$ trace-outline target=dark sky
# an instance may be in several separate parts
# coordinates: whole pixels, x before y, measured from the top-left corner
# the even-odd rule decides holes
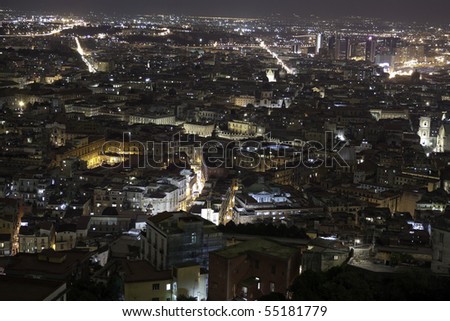
[[[195,15],[211,15],[249,17],[265,16],[275,13],[287,14],[296,13],[302,15],[314,14],[321,17],[359,15],[370,17],[376,17],[399,20],[414,20],[426,22],[450,23],[450,0],[444,0],[306,0],[178,0],[1,0],[0,6],[5,7],[23,9],[80,13],[92,10],[106,12],[143,13],[169,13]]]

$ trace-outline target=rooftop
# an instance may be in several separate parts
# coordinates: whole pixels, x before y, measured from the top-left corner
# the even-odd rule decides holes
[[[41,301],[46,299],[65,284],[64,282],[53,281],[23,278],[18,278],[6,276],[0,276],[0,301]]]
[[[265,239],[254,239],[236,245],[230,246],[212,253],[221,256],[225,258],[231,258],[239,256],[245,254],[249,252],[256,252],[278,258],[283,259],[287,259],[299,251],[297,248],[284,245],[277,242],[272,241]]]
[[[172,279],[172,275],[171,271],[158,271],[147,261],[135,261],[121,260],[122,265],[125,275],[125,282],[142,282],[151,281],[170,280]]]

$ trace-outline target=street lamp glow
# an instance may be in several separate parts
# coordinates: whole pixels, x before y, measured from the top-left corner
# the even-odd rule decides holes
[[[284,69],[285,69],[288,74],[294,74],[294,71],[290,68],[280,59],[276,53],[272,52],[264,42],[265,41],[260,40],[260,44],[261,48],[265,49],[272,57],[276,59],[278,64]]]

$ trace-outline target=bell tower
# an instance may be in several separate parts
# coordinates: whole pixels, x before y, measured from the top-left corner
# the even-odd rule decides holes
[[[431,118],[429,117],[420,117],[418,134],[420,138],[420,144],[423,146],[429,146],[430,144],[430,134],[431,122]]]

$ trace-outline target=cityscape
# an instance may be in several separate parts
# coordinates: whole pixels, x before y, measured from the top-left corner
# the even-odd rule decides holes
[[[38,10],[0,6],[0,301],[450,301],[450,25],[437,19],[392,19],[362,15],[329,16],[289,13],[289,8],[263,15],[222,15],[167,13],[89,12]]]

